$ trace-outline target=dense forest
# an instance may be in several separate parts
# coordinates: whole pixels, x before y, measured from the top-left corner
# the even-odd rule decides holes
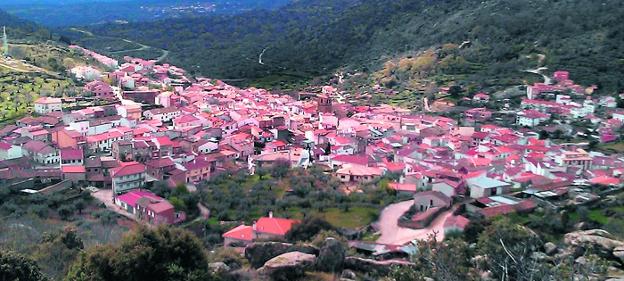
[[[545,59],[542,63],[552,70],[560,68],[570,70],[574,79],[585,85],[596,84],[607,92],[622,90],[623,59],[624,23],[618,19],[624,12],[624,7],[616,0],[601,1],[493,0],[488,1],[412,0],[387,1],[369,0],[301,0],[274,11],[256,11],[233,16],[216,16],[203,18],[175,19],[145,23],[91,26],[87,28],[98,35],[125,38],[172,51],[170,61],[213,77],[256,81],[273,77],[305,79],[332,74],[336,69],[343,68],[349,71],[376,71],[389,59],[449,43],[458,44],[470,41],[469,47],[462,51],[461,59],[473,67],[459,68],[463,77],[470,82],[496,84],[497,78],[519,75],[521,69],[535,65],[537,61],[525,59],[530,55],[544,54]],[[78,41],[85,34],[69,33]],[[88,42],[95,48],[93,37]]]

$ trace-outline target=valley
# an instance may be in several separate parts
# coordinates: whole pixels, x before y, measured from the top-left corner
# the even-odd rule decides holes
[[[621,280],[624,275],[624,86],[622,79],[623,8],[617,1],[477,0],[355,0],[231,1],[61,0],[8,0],[7,13],[0,10],[1,39],[0,68],[0,280],[71,281],[163,280],[168,281],[369,281]]]

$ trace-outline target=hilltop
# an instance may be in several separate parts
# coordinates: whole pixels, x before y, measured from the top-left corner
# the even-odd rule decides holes
[[[469,41],[469,46],[453,57],[451,68],[438,73],[443,76],[448,74],[481,86],[507,85],[510,79],[525,79],[520,70],[542,64],[549,67],[569,70],[576,75],[574,79],[584,84],[595,83],[607,92],[622,90],[622,59],[623,23],[617,19],[623,13],[621,5],[613,0],[598,3],[589,0],[573,1],[518,0],[408,1],[341,0],[337,1],[296,1],[278,10],[250,12],[238,15],[175,19],[144,23],[93,26],[86,28],[97,35],[128,39],[171,51],[170,61],[198,71],[213,78],[246,79],[247,85],[261,82],[288,80],[310,81],[315,77],[331,75],[337,70],[373,72],[380,70],[385,62],[432,48],[439,48],[444,44],[461,44]],[[545,55],[545,61],[526,59],[526,56]],[[81,34],[72,33],[76,40],[80,40]]]
[[[0,26],[6,26],[9,46],[9,58],[0,57],[0,124],[3,125],[7,122],[12,122],[16,119],[30,112],[34,100],[41,96],[52,96],[61,97],[67,95],[75,95],[75,82],[67,74],[67,70],[80,65],[94,64],[80,54],[69,49],[66,44],[58,41],[59,37],[47,29],[29,21],[18,18],[0,10]]]
[[[12,15],[0,9],[0,27],[5,26],[7,27],[7,31],[13,38],[24,39],[48,39],[51,35],[50,31],[30,21],[19,18]]]

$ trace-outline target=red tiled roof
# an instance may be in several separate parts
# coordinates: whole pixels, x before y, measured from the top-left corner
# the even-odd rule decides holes
[[[156,200],[164,200],[164,199],[148,191],[138,190],[134,190],[136,191],[131,191],[122,195],[118,196],[117,199],[131,206],[136,206],[137,202],[142,198],[146,198]]]
[[[84,166],[82,165],[79,165],[75,166],[62,166],[61,169],[62,173],[86,173],[86,170]]]
[[[5,142],[0,142],[0,149],[5,150],[9,150],[12,146],[9,144]]]
[[[171,158],[165,157],[166,158],[152,159],[147,162],[146,161],[146,166],[157,168],[161,168],[175,165],[175,163]]]
[[[78,149],[62,149],[60,155],[61,153],[61,159],[64,160],[82,160],[83,158],[83,154],[82,150]]]
[[[160,145],[161,146],[173,146],[173,143],[169,137],[163,136],[161,137],[157,137],[156,140]]]
[[[590,179],[590,183],[595,184],[606,186],[609,186],[616,185],[620,184],[620,180],[616,178],[607,176],[601,176],[597,177]]]
[[[250,226],[241,225],[227,232],[222,235],[223,238],[227,238],[240,240],[247,241],[252,241],[254,237],[254,233],[253,228],[254,227]]]
[[[292,228],[293,224],[299,223],[299,221],[295,220],[281,218],[261,217],[256,223],[256,231],[258,232],[271,234],[275,235],[279,235],[283,236]]]
[[[118,177],[137,174],[142,173],[146,171],[146,167],[142,164],[137,162],[122,162],[120,166],[116,168],[112,169],[112,176],[114,177]]]
[[[367,156],[351,155],[337,155],[332,158],[332,161],[344,162],[347,163],[356,164],[364,166],[368,166],[368,160]]]
[[[174,207],[171,203],[166,200],[161,198],[159,202],[151,203],[148,206],[148,208],[158,214],[161,213],[174,209]]]
[[[205,158],[198,158],[194,160],[183,165],[188,171],[193,170],[205,168],[210,166],[212,161],[210,161]]]
[[[507,214],[515,212],[522,212],[531,210],[535,208],[536,206],[535,202],[529,199],[527,199],[513,205],[506,204],[485,208],[480,210],[481,214],[488,218],[491,217]]]
[[[412,184],[398,183],[392,182],[394,183],[389,183],[389,188],[398,191],[409,192],[413,192],[414,194],[417,190],[417,188],[416,184]]]

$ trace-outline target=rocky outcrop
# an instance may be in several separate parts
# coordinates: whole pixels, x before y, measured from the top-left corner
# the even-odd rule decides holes
[[[346,254],[346,250],[341,242],[334,238],[327,238],[324,242],[320,250],[316,265],[316,270],[324,272],[341,272],[343,268],[343,265]]]
[[[385,276],[389,273],[392,266],[396,266],[405,267],[413,266],[414,264],[406,261],[400,260],[392,260],[380,261],[351,256],[345,258],[344,263],[345,268],[353,270],[357,272],[365,272],[369,273],[373,275],[381,276]]]
[[[565,244],[572,248],[577,254],[579,248],[584,250],[591,249],[595,250],[601,256],[607,258],[612,258],[617,256],[623,254],[621,250],[624,249],[624,242],[616,240],[611,234],[604,230],[598,229],[591,229],[593,230],[577,231],[565,234],[564,239]]]
[[[312,269],[316,261],[316,255],[299,252],[289,252],[273,258],[266,262],[258,271],[262,275],[267,277],[275,281],[286,281],[295,280],[305,275],[305,271]]]
[[[319,251],[316,247],[309,245],[294,245],[289,243],[271,242],[259,242],[248,245],[245,250],[245,256],[249,261],[252,267],[257,268],[261,267],[268,261],[273,258],[286,253],[291,252],[301,252],[309,254],[318,255]]]

